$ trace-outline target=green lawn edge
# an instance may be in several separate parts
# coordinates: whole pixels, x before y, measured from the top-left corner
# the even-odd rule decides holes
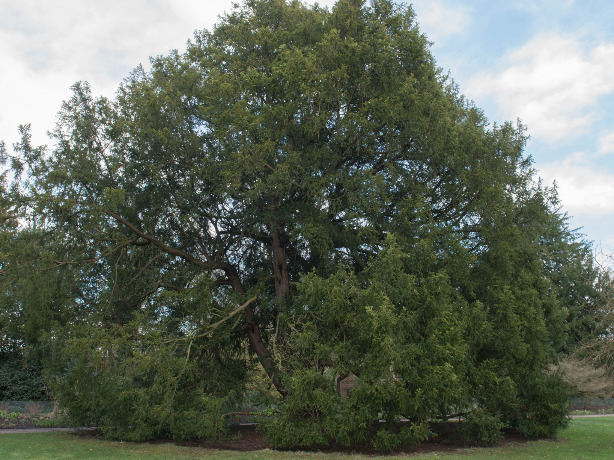
[[[432,458],[453,459],[508,459],[547,458],[564,460],[569,459],[614,459],[614,417],[585,417],[571,420],[569,427],[562,431],[557,438],[509,444],[503,447],[461,449],[453,453],[438,452],[416,455],[367,456],[342,454],[295,452],[279,452],[268,450],[245,452],[226,451],[193,447],[179,446],[172,443],[128,443],[107,441],[85,436],[76,436],[70,433],[58,432],[14,434],[0,434],[0,451],[3,459],[163,459],[193,459],[197,458],[228,459],[370,459]]]

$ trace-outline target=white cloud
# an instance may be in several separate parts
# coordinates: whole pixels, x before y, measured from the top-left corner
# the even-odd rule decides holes
[[[585,154],[579,152],[565,158],[562,162],[551,163],[539,166],[540,175],[548,184],[556,180],[559,196],[564,209],[571,215],[575,217],[589,216],[594,217],[603,217],[614,214],[614,175],[608,173],[601,169],[597,165],[591,164]]]
[[[614,154],[614,132],[610,133],[604,134],[597,140],[598,154],[604,155],[609,154]]]
[[[96,94],[112,95],[120,82],[138,63],[147,63],[149,55],[164,53],[183,45],[192,32],[174,12],[171,7],[161,2],[141,0],[108,0],[104,2],[84,2],[77,0],[62,0],[51,2],[41,2],[34,0],[20,0],[20,2],[0,2],[0,64],[0,106],[2,110],[0,117],[0,138],[11,144],[17,140],[17,124],[32,122],[34,143],[47,143],[46,131],[53,129],[57,112],[60,108],[62,100],[70,95],[69,87],[78,80],[89,80]]]
[[[411,2],[417,17],[420,28],[436,46],[440,46],[453,37],[465,34],[468,29],[471,25],[472,19],[471,11],[468,7],[441,0],[417,0]]]
[[[468,96],[478,100],[492,97],[498,105],[503,116],[507,119],[519,117],[526,123],[532,136],[547,141],[557,141],[580,133],[594,120],[598,117],[595,107],[600,96],[614,92],[614,43],[604,43],[587,52],[582,47],[580,42],[572,38],[550,34],[544,34],[533,38],[523,46],[503,57],[505,69],[498,73],[481,73],[472,77],[466,90]]]
[[[43,1],[37,0],[0,1],[0,109],[0,140],[5,140],[9,145],[17,141],[17,125],[31,122],[34,144],[49,142],[45,133],[54,128],[55,118],[63,100],[70,96],[70,86],[80,80],[89,80],[95,94],[112,96],[121,80],[140,63],[147,64],[150,56],[166,54],[172,49],[182,49],[195,30],[213,27],[220,15],[232,8],[233,0],[204,1],[200,0],[113,0],[99,1],[65,0]],[[332,6],[336,0],[319,0],[320,6]]]
[[[90,75],[95,73],[100,77],[114,78],[118,67],[137,64],[129,61],[134,56],[143,56],[146,48],[158,50],[166,38],[166,43],[175,44],[176,40],[174,28],[178,22],[170,7],[157,3],[153,9],[145,0],[135,0],[128,2],[121,0],[109,0],[105,2],[83,2],[76,0],[67,0],[52,2],[40,2],[33,0],[22,0],[9,12],[14,28],[4,27],[0,33],[3,52],[24,63],[32,73],[56,73],[76,71]]]

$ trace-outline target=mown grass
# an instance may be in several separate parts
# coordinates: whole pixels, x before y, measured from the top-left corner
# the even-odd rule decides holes
[[[179,446],[169,443],[125,443],[104,441],[91,437],[77,436],[63,432],[20,434],[0,434],[0,454],[3,459],[187,459],[201,458],[222,459],[347,459],[380,458],[393,459],[408,458],[408,456],[368,457],[357,455],[276,452],[268,450],[263,450],[245,453]],[[561,433],[557,439],[543,440],[512,444],[501,448],[461,449],[453,453],[435,453],[413,456],[411,458],[471,459],[516,459],[545,458],[565,460],[570,459],[614,459],[614,417],[577,418],[572,421],[569,427]]]

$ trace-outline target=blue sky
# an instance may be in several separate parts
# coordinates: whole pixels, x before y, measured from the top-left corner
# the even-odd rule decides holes
[[[527,125],[531,139],[526,149],[546,184],[557,181],[563,209],[570,214],[572,227],[578,227],[596,247],[611,253],[614,248],[614,2],[606,0],[517,0],[513,2],[493,0],[416,0],[413,4],[421,29],[433,43],[432,50],[437,62],[458,84],[462,93],[475,102],[492,122],[520,119]],[[139,63],[147,64],[149,56],[168,53],[172,48],[183,49],[195,29],[212,28],[219,14],[231,8],[232,0],[107,0],[103,2],[85,2],[81,0],[0,0],[0,138],[10,145],[17,140],[17,126],[21,123],[32,123],[34,143],[47,143],[46,132],[53,129],[56,114],[74,82],[87,79],[96,94],[112,96],[121,80]],[[320,0],[320,6],[331,6],[335,0]]]
[[[421,28],[434,43],[432,51],[440,66],[451,74],[460,87],[461,92],[483,109],[490,121],[498,122],[520,118],[531,136],[527,149],[546,185],[556,181],[564,210],[571,216],[571,226],[580,229],[597,248],[612,253],[614,239],[614,3],[604,0],[542,0],[509,2],[476,0],[455,1],[451,0],[416,0],[414,6]]]

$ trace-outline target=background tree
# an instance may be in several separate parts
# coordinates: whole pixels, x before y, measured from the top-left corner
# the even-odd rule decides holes
[[[39,354],[34,350],[40,350],[40,341],[33,332],[38,329],[41,319],[33,315],[27,318],[30,305],[38,301],[43,289],[32,290],[32,283],[43,281],[34,277],[31,269],[37,259],[38,254],[35,248],[38,242],[34,234],[20,228],[19,221],[23,217],[20,212],[18,203],[11,200],[10,193],[7,189],[8,178],[10,171],[5,167],[8,157],[4,144],[0,142],[0,165],[3,171],[0,177],[0,352],[0,401],[13,400],[33,400],[48,399],[47,388],[42,376],[42,365]],[[41,289],[44,281],[39,286]]]
[[[558,212],[555,193],[542,187],[523,152],[527,138],[521,124],[490,125],[480,110],[464,99],[437,67],[411,9],[386,0],[340,0],[331,11],[284,0],[250,0],[226,15],[212,31],[198,32],[183,54],[176,52],[152,60],[150,72],[138,67],[119,89],[116,99],[93,98],[87,83],[75,84],[73,96],[61,109],[52,151],[31,148],[25,137],[14,160],[16,172],[24,171],[19,201],[28,204],[32,228],[54,238],[49,274],[69,280],[55,296],[65,301],[38,303],[40,315],[55,314],[47,326],[58,397],[78,423],[94,423],[110,436],[127,439],[213,437],[225,429],[226,415],[237,409],[256,359],[279,394],[279,415],[263,427],[274,446],[371,443],[385,450],[404,442],[417,443],[429,437],[429,420],[465,414],[465,433],[493,442],[504,424],[531,436],[554,433],[565,423],[567,392],[559,378],[545,371],[564,344],[566,315],[577,305],[575,285],[558,277],[566,253],[578,263],[572,279],[589,269],[583,248]],[[359,384],[344,397],[336,389],[341,378],[356,374]]]
[[[596,288],[598,292],[596,307],[590,311],[590,323],[592,327],[588,334],[583,335],[572,355],[572,362],[577,361],[587,367],[594,367],[593,372],[602,374],[610,384],[602,395],[607,397],[612,396],[612,388],[614,372],[614,342],[612,333],[614,324],[614,284],[612,280],[612,256],[607,256],[600,270]]]

